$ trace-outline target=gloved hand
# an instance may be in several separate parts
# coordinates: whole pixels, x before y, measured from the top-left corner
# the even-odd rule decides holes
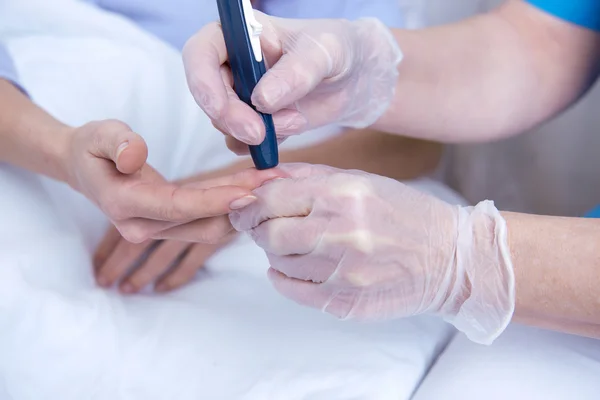
[[[244,207],[257,199],[251,192],[267,180],[282,176],[277,170],[264,171],[248,170],[239,174],[186,185],[179,185],[168,182],[146,162],[148,149],[144,140],[123,123],[118,121],[100,121],[87,124],[68,132],[69,140],[64,159],[64,170],[69,172],[68,183],[97,205],[108,217],[126,240],[139,243],[151,238],[216,243],[232,230],[227,215],[231,210]]]
[[[490,343],[504,330],[511,318],[515,306],[514,277],[508,246],[506,222],[490,201],[483,202],[474,207],[453,206],[390,179],[358,171],[344,171],[327,167],[297,164],[281,166],[292,177],[273,181],[254,191],[259,200],[248,207],[229,214],[232,224],[238,231],[248,231],[257,244],[265,250],[270,261],[269,277],[277,290],[298,303],[317,308],[341,318],[355,318],[363,320],[379,320],[411,316],[426,313],[440,315],[478,343]]]
[[[287,136],[332,123],[351,128],[363,128],[375,123],[391,103],[398,74],[397,67],[403,56],[390,31],[379,20],[368,18],[352,22],[344,20],[296,20],[273,18],[255,11],[257,19],[263,26],[261,42],[267,65],[272,66],[255,88],[252,97],[253,104],[259,111],[274,115],[274,122],[280,141]],[[232,87],[233,79],[227,63],[227,53],[220,25],[215,23],[205,27],[189,40],[183,51],[183,56],[189,88],[199,105],[211,119],[215,127],[230,136],[227,141],[229,148],[239,153],[247,152],[247,144],[254,145],[262,143],[265,135],[265,127],[257,114],[237,97]]]

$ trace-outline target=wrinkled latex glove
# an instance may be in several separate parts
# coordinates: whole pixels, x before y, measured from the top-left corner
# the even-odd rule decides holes
[[[329,124],[336,124],[351,128],[364,128],[378,120],[391,103],[398,74],[397,67],[402,58],[402,54],[389,29],[376,19],[366,18],[352,22],[345,20],[298,20],[274,18],[255,12],[257,18],[263,26],[261,42],[267,65],[271,67],[258,84],[252,95],[252,103],[259,111],[273,115],[277,134],[280,141],[288,136]],[[239,99],[232,88],[233,82],[222,31],[218,22],[204,28],[188,41],[183,51],[183,56],[189,88],[196,101],[211,119],[216,128],[228,136],[227,145],[238,154],[247,151],[247,145],[258,145],[264,140],[265,127],[257,113]]]
[[[145,141],[128,126],[120,121],[108,120],[92,122],[70,130],[68,143],[64,156],[64,170],[69,172],[68,181],[70,186],[84,195],[102,210],[127,241],[140,243],[150,239],[173,239],[192,242],[217,243],[232,230],[228,217],[230,211],[243,207],[256,200],[251,191],[270,179],[282,176],[276,169],[267,171],[247,170],[237,174],[206,181],[180,185],[168,182],[146,162],[148,151]]]
[[[317,308],[341,318],[354,318],[362,320],[382,320],[428,313],[442,316],[475,342],[489,344],[505,329],[512,316],[515,302],[514,277],[507,241],[507,224],[491,201],[483,202],[474,207],[453,206],[391,179],[358,171],[344,171],[328,167],[294,164],[281,167],[293,178],[275,180],[256,190],[258,202],[230,214],[231,223],[238,231],[248,231],[257,244],[265,250],[270,261],[269,276],[278,292],[301,304]]]

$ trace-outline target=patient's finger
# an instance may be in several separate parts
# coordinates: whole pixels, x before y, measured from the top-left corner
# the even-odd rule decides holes
[[[139,243],[152,238],[159,238],[180,239],[186,241],[214,242],[222,237],[223,233],[211,231],[213,233],[205,237],[203,230],[192,235],[200,240],[183,239],[178,236],[180,233],[162,233],[161,232],[179,224],[215,215],[227,215],[231,210],[242,208],[257,200],[252,194],[251,190],[262,185],[266,182],[278,177],[287,176],[284,172],[274,169],[263,171],[258,171],[254,169],[248,169],[235,174],[199,182],[190,183],[182,187],[182,190],[210,193],[220,190],[227,191],[234,187],[246,191],[247,196],[226,203],[229,199],[221,203],[221,209],[215,207],[216,199],[212,204],[206,201],[198,200],[183,200],[179,202],[195,201],[185,206],[197,209],[196,216],[191,215],[181,222],[181,218],[185,215],[162,215],[161,218],[172,217],[166,221],[156,221],[155,219],[133,218],[123,220],[116,223],[118,230],[125,239],[131,242]],[[130,200],[139,203],[146,197],[140,196]],[[155,200],[151,199],[149,204],[139,205],[147,208],[152,205]],[[130,215],[136,210],[128,210],[125,215]],[[188,227],[181,234],[188,236]],[[172,201],[178,200],[172,194]],[[213,200],[219,195],[212,196]],[[228,232],[231,227],[227,226]]]
[[[217,243],[226,236],[231,233],[233,229],[227,216],[216,217],[196,220],[185,224],[179,225],[169,229],[157,233],[152,237],[155,239],[163,239],[176,240],[188,242],[211,244]]]
[[[173,266],[175,269],[191,245],[190,243],[175,241],[165,241],[153,251],[148,256],[134,271],[121,282],[120,289],[122,293],[129,294],[137,292],[155,281]]]
[[[217,244],[194,244],[184,256],[178,264],[166,274],[160,278],[155,287],[155,291],[160,292],[164,292],[176,289],[190,282],[195,276],[198,270],[204,267],[205,264],[217,251],[231,242],[236,235],[230,233]]]
[[[107,231],[107,232],[99,245],[96,250],[93,257],[93,263],[94,271],[97,271],[106,261],[114,250],[117,245],[122,239],[122,237],[118,230],[113,226]]]
[[[288,175],[277,168],[259,171],[253,168],[249,168],[231,175],[221,176],[216,178],[190,183],[183,187],[187,187],[197,189],[205,189],[223,186],[238,186],[249,190],[253,190],[261,186],[266,182],[278,178],[285,177]]]
[[[117,216],[117,221],[135,217],[155,220],[181,223],[197,219],[227,214],[236,207],[236,200],[246,199],[253,196],[251,190],[237,186],[222,186],[204,189],[198,189],[190,187],[178,187],[174,185],[166,184],[146,183],[144,182],[122,191],[117,197],[117,201],[108,204],[117,204],[118,210],[106,210],[108,215]]]
[[[132,131],[128,125],[120,121],[114,120],[105,120],[91,123],[87,125],[89,131],[90,128],[93,136],[85,135],[80,135],[79,140],[86,140],[85,147],[92,155],[113,161],[119,171],[124,174],[132,174],[140,170],[145,163],[148,155],[148,149],[146,143],[142,137],[136,133]]]
[[[123,277],[127,275],[129,271],[136,267],[139,263],[143,262],[145,257],[153,247],[159,245],[154,241],[150,240],[143,243],[137,244],[131,243],[125,240],[121,240],[117,245],[106,261],[100,266],[96,272],[96,280],[99,285],[103,287],[110,287]]]

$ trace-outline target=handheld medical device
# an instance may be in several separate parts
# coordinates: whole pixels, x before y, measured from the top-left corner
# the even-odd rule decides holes
[[[217,0],[218,9],[222,28],[234,81],[234,89],[239,98],[255,110],[251,100],[251,95],[260,79],[266,72],[260,41],[260,35],[262,31],[262,26],[255,18],[250,0]],[[276,135],[273,120],[271,115],[259,113],[264,123],[266,130],[265,140],[259,145],[249,146],[251,155],[256,168],[260,170],[272,168],[278,165],[279,161]]]

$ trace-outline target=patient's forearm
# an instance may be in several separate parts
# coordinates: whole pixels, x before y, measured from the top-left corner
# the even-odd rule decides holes
[[[542,12],[536,8],[518,0],[509,0],[506,4],[494,11],[459,23],[422,30],[395,30],[395,36],[405,56],[400,66],[395,101],[389,111],[373,128],[386,131],[444,142],[485,141],[517,134],[545,120],[569,105],[591,85],[596,76],[600,38],[593,32],[567,23]]]
[[[67,145],[67,134],[69,127],[61,123],[37,106],[20,91],[7,81],[0,78],[0,162],[4,162],[60,180],[66,180],[66,171],[62,164]]]
[[[440,160],[443,148],[441,144],[397,136],[376,131],[368,130],[353,130],[314,146],[286,152],[282,156],[283,162],[305,162],[313,164],[323,164],[342,169],[357,169],[399,180],[413,179],[432,172],[437,166]]]
[[[586,336],[600,338],[600,220],[592,219],[537,216],[524,214],[504,213],[509,229],[509,242],[515,271],[516,285],[516,308],[514,320],[521,323]]]
[[[436,168],[440,160],[443,149],[442,144],[412,139],[370,130],[353,130],[332,138],[326,141],[309,147],[292,150],[282,151],[280,155],[281,161],[286,163],[301,162],[327,165],[342,169],[357,169],[399,180],[415,179],[431,172]],[[234,172],[246,168],[250,168],[254,165],[250,159],[244,159],[225,169],[202,175],[202,179],[209,179],[213,177]],[[190,182],[199,178],[191,177]]]

